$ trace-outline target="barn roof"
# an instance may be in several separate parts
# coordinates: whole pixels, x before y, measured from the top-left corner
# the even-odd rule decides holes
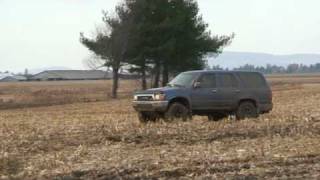
[[[98,70],[48,70],[50,71],[45,71],[40,73],[33,76],[32,79],[36,80],[47,79],[54,79],[73,80],[82,80],[99,79],[103,79],[110,78],[110,73],[104,71]]]

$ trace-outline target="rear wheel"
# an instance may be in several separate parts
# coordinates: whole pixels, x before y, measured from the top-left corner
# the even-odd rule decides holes
[[[175,119],[183,119],[181,120],[185,121],[189,118],[190,118],[189,112],[188,108],[184,105],[176,102],[177,103],[172,103],[169,107],[166,113],[165,114],[165,120],[168,121],[173,121]]]
[[[237,120],[241,120],[247,118],[257,118],[259,116],[257,107],[256,106],[253,102],[249,101],[247,101],[240,103],[240,104],[236,112],[236,116]]]
[[[139,111],[138,116],[140,122],[145,124],[146,123],[154,121],[156,121],[156,119],[157,119],[155,115],[152,115],[144,112],[140,112]]]

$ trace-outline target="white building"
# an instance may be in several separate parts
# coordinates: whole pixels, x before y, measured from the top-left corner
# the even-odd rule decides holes
[[[19,75],[10,75],[6,76],[2,76],[4,77],[0,78],[0,82],[18,82],[27,81],[27,78],[25,76]]]
[[[47,70],[49,71],[44,71],[35,75],[31,78],[31,80],[44,81],[50,81],[69,80],[94,80],[111,79],[112,77],[111,73],[109,72],[98,70]]]

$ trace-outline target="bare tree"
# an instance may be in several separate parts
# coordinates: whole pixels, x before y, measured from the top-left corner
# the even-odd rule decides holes
[[[81,44],[83,44],[98,57],[104,61],[104,66],[113,68],[112,69],[113,76],[112,97],[117,99],[117,93],[119,81],[119,71],[121,67],[125,62],[127,57],[126,56],[128,45],[129,27],[130,29],[129,13],[126,9],[124,4],[116,6],[116,12],[115,16],[110,15],[106,12],[103,12],[103,21],[105,25],[105,29],[98,31],[96,37],[92,39],[86,38],[81,32],[80,37]]]
[[[102,59],[101,59],[97,56],[93,54],[89,56],[83,60],[83,64],[88,68],[93,70],[97,70],[105,67],[105,61]]]

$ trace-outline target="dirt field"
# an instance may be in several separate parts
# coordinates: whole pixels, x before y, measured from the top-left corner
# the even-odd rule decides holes
[[[92,179],[175,179],[179,178],[190,179],[296,179],[320,179],[320,84],[318,76],[300,77],[283,77],[277,76],[268,78],[273,86],[275,107],[273,112],[256,119],[237,121],[226,119],[220,122],[209,122],[205,117],[196,117],[191,121],[185,122],[140,124],[130,104],[130,97],[133,89],[138,88],[138,82],[128,81],[123,83],[120,94],[121,99],[117,101],[109,99],[106,94],[111,82],[63,82],[6,84],[0,84],[0,97],[8,100],[2,100],[0,115],[0,179],[52,179],[61,180]],[[24,98],[30,101],[20,106]],[[55,97],[61,101],[52,102]],[[56,92],[53,96],[50,92]],[[51,98],[45,99],[46,95]]]
[[[111,81],[52,81],[50,82],[42,82],[4,83],[0,83],[0,109],[22,108],[57,105],[76,103],[83,102],[97,102],[106,101],[110,99],[111,86]],[[123,99],[131,97],[133,91],[138,88],[139,81],[135,81],[122,81],[120,85],[121,85],[119,92],[119,97]]]

